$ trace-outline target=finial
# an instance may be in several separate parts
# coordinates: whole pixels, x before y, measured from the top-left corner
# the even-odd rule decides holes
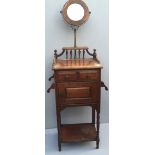
[[[57,50],[55,48],[54,53],[54,55],[57,60]]]
[[[93,49],[94,53],[93,54],[93,58],[95,58],[95,60],[97,56],[96,51],[96,49]]]

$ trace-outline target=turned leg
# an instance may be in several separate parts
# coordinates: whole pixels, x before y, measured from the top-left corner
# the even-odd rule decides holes
[[[58,137],[58,148],[60,152],[61,150],[61,142]]]
[[[92,108],[92,123],[95,124],[95,109],[93,105]]]
[[[99,135],[100,121],[100,112],[101,111],[97,110],[97,136],[96,145],[96,149],[100,148],[99,147]]]
[[[60,134],[61,120],[61,113],[60,115],[61,110],[57,107],[56,112],[57,110],[57,123],[58,137],[58,148],[60,152],[61,150],[61,141]]]

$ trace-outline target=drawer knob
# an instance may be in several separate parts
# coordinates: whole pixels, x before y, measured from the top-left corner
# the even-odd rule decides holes
[[[90,76],[87,75],[86,78],[89,79],[90,79]]]
[[[65,80],[68,80],[69,78],[69,76],[67,74],[65,77]]]
[[[80,72],[78,71],[76,72],[78,79],[80,76]]]

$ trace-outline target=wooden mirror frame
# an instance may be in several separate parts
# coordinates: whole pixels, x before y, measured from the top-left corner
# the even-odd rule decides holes
[[[88,20],[90,13],[90,12],[86,4],[86,3],[81,0],[68,0],[63,7],[63,8],[61,12],[65,21],[69,24],[73,26],[79,26],[83,24]],[[72,5],[73,4],[78,4],[82,6],[84,10],[84,15],[82,19],[77,21],[72,20],[68,17],[67,10],[70,5]]]

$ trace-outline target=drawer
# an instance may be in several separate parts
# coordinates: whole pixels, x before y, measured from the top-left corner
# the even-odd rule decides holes
[[[79,71],[79,80],[82,80],[87,81],[88,80],[95,81],[99,80],[99,71],[97,70],[81,70],[83,71]]]
[[[77,72],[73,71],[57,71],[55,75],[55,81],[61,82],[66,81],[76,81],[77,79]]]
[[[57,94],[58,104],[71,104],[75,105],[82,104],[91,104],[99,102],[100,98],[99,93],[100,95],[100,87],[99,83],[95,82],[87,83],[83,82],[79,82],[75,83],[71,82],[72,83],[57,83]]]
[[[58,82],[73,81],[96,81],[100,80],[100,74],[99,70],[95,70],[95,69],[93,70],[76,70],[72,71],[74,70],[67,71],[69,70],[65,71],[57,71],[55,75],[56,75],[55,78],[56,81]]]

